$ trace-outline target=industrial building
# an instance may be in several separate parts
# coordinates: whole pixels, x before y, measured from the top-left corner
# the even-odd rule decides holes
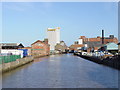
[[[17,50],[22,50],[23,51],[23,55],[26,56],[31,56],[31,47],[23,47],[25,48],[20,48]]]
[[[115,37],[113,36],[115,35],[109,35],[109,37],[104,37],[103,41],[105,42],[102,42],[102,37],[98,36],[95,38],[87,38],[84,36],[80,36],[79,40],[77,40],[81,43],[79,44],[84,44],[88,42],[98,42],[102,44],[105,44],[113,42],[117,44],[118,43],[118,39]]]
[[[0,43],[0,47],[3,49],[14,49],[23,48],[24,46],[20,43]]]
[[[32,56],[37,57],[48,55],[49,55],[50,49],[49,45],[45,40],[43,41],[38,40],[32,44],[31,45],[31,52]]]
[[[118,44],[118,53],[120,56],[120,41]]]
[[[55,45],[57,45],[57,43],[60,43],[60,27],[56,27],[58,28],[49,28],[47,29],[48,43],[50,46],[50,50],[53,51],[55,50]]]
[[[67,48],[68,48],[64,41],[60,41],[60,43],[57,43],[56,47],[55,45],[55,50],[58,51],[60,52],[58,53],[62,53],[66,52]]]
[[[0,52],[0,56],[6,56],[10,55],[8,56],[13,55],[20,55],[21,59],[24,55],[23,54],[23,51],[17,49],[19,48],[23,48],[24,46],[20,43],[0,43],[0,50],[1,48]]]
[[[118,53],[118,45],[115,43],[110,43],[106,44],[103,46],[105,50],[106,51],[107,51],[113,54]]]
[[[85,49],[83,48],[87,49],[87,52],[91,52],[96,51],[103,46],[109,43],[113,43],[117,44],[118,43],[118,39],[115,37],[113,36],[115,35],[109,35],[109,37],[104,37],[104,34],[102,29],[102,35],[103,33],[102,37],[98,36],[94,38],[88,38],[85,36],[80,36],[80,37],[77,42],[76,40],[75,43],[72,45],[70,47],[71,50],[75,50],[75,51],[79,49],[83,49],[81,50]]]

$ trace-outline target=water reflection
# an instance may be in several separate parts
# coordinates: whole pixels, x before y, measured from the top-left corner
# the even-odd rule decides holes
[[[45,57],[35,59],[35,61],[31,63],[16,69],[10,72],[3,74],[3,87],[10,88],[117,88],[118,86],[118,70],[112,68],[97,64],[92,62],[73,55],[68,54],[66,55],[53,55]]]

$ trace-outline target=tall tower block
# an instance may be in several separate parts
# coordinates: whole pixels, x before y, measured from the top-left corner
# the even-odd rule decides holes
[[[58,28],[48,28],[47,31],[48,40],[48,44],[50,44],[50,50],[53,51],[55,50],[55,45],[58,43],[60,43],[60,27],[56,27]]]

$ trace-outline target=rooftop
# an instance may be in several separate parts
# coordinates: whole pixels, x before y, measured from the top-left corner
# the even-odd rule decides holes
[[[47,31],[55,31],[61,28],[59,27],[55,27],[57,28],[48,28]]]
[[[88,47],[101,47],[102,46],[101,42],[96,41],[92,42],[90,41],[85,42],[83,43],[88,45]]]
[[[103,46],[107,46],[107,50],[118,50],[118,45],[115,43],[109,43]]]
[[[22,43],[0,43],[0,46],[17,46],[21,44]]]

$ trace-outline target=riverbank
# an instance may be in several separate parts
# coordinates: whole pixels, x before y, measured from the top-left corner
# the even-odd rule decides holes
[[[104,58],[102,59],[98,57],[92,56],[83,55],[73,54],[79,56],[88,60],[92,61],[96,63],[105,65],[116,69],[120,70],[120,56],[115,56],[111,58]]]
[[[34,55],[33,58],[39,58],[47,56],[51,55],[50,54],[48,55]]]
[[[4,72],[3,73],[11,70],[26,64],[31,62],[35,59],[31,56],[30,57],[26,57],[24,58],[18,59],[15,61],[7,63],[0,64],[0,72]]]
[[[37,56],[32,56],[26,57],[19,59],[18,59],[15,61],[7,63],[0,64],[0,72],[2,72],[3,73],[17,68],[28,63],[32,62],[34,59],[43,57],[47,56],[51,56],[49,55],[35,55]]]

